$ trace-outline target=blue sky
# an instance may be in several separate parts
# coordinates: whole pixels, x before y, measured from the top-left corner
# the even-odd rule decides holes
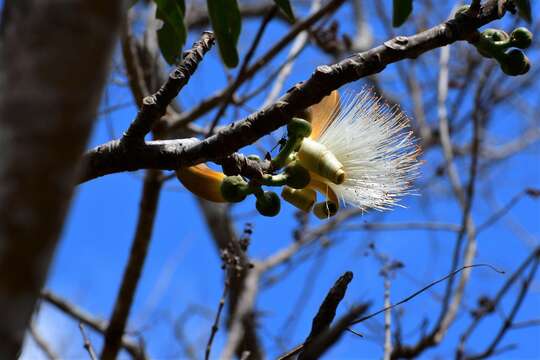
[[[375,242],[378,250],[404,263],[406,267],[392,281],[392,298],[395,302],[448,273],[455,234],[442,232],[406,231],[368,232],[340,232],[329,238],[332,248],[322,252],[319,245],[309,248],[314,254],[300,266],[290,270],[279,285],[261,290],[257,304],[261,317],[261,338],[272,357],[302,341],[309,331],[311,320],[327,291],[338,276],[347,270],[354,271],[355,277],[339,310],[340,314],[359,301],[372,301],[372,310],[382,308],[383,291],[378,262],[365,254],[368,243]],[[179,316],[186,311],[196,314],[184,324],[184,330],[202,353],[223,287],[223,276],[218,255],[193,197],[174,180],[164,185],[152,241],[130,320],[130,329],[142,333],[151,355],[157,359],[179,358],[182,349],[174,336],[174,327]],[[142,179],[141,172],[110,175],[84,184],[77,189],[46,287],[98,317],[108,318],[128,255],[137,217]],[[479,235],[477,263],[488,263],[511,273],[540,241],[540,206],[537,200],[524,197],[507,216]],[[356,222],[404,222],[433,221],[457,224],[461,223],[461,214],[445,177],[430,181],[435,168],[441,163],[440,150],[425,153],[426,164],[416,187],[419,196],[409,196],[402,201],[405,206],[386,213],[368,213]],[[481,182],[473,209],[474,219],[480,224],[525,187],[540,187],[539,147],[537,143],[516,156],[493,166],[490,171],[481,174]],[[293,210],[286,204],[276,218],[265,218],[254,214],[254,201],[250,199],[232,209],[240,233],[246,221],[252,223],[254,231],[249,256],[260,259],[274,253],[292,241],[291,233],[295,225]],[[48,305],[43,303],[37,322],[40,331],[58,353],[69,359],[86,358],[77,324]],[[179,97],[182,106],[189,108],[227,84],[215,48],[206,58]],[[369,335],[373,329],[380,336],[359,338],[347,333],[327,358],[380,358],[382,353],[382,316],[354,328]],[[425,316],[434,320],[438,303],[434,298],[443,292],[443,284],[400,307],[404,310],[403,330],[407,344],[417,340],[419,327]],[[98,118],[89,148],[121,134],[137,111],[132,105]],[[517,344],[517,348],[503,358],[528,359],[540,357],[540,329],[532,327],[509,332],[502,344]],[[503,144],[526,125],[509,103],[496,112],[489,130],[493,144]],[[483,268],[474,269],[464,302],[471,309],[480,295],[494,293],[508,277]],[[311,47],[297,61],[284,89],[308,77],[316,66],[333,60]],[[455,347],[457,337],[469,322],[469,315],[463,310],[441,346],[424,354],[422,358],[446,357]],[[537,279],[517,317],[518,321],[540,317],[540,285]],[[500,322],[496,315],[487,319],[468,343],[472,350],[481,350]],[[404,87],[396,86],[396,65],[390,65],[380,79],[395,98],[407,100],[409,95]],[[127,103],[133,99],[123,86],[109,85],[101,107]],[[288,30],[278,22],[268,28],[258,54]],[[309,275],[311,293],[296,311],[298,322],[286,322]],[[244,53],[258,25],[257,21],[245,23],[238,49]],[[351,32],[352,10],[346,4],[338,14],[341,32]],[[375,45],[387,38],[380,24],[374,22]],[[41,354],[29,343],[23,359],[41,358]],[[213,354],[218,355],[225,340],[221,330],[214,343]],[[538,104],[539,92],[531,92],[521,96],[522,101]],[[225,120],[231,121],[249,114],[245,109],[236,114],[230,109]],[[466,180],[469,161],[459,161],[461,180]],[[89,331],[91,340],[97,349],[101,348],[101,336]],[[258,96],[247,104],[254,109],[261,105],[265,96]],[[268,67],[254,80],[253,87],[270,73],[273,67]],[[285,348],[281,349],[276,341],[280,334],[288,336]],[[361,81],[346,86],[353,91],[360,89],[365,83]],[[433,22],[440,22],[447,11],[439,10]],[[484,195],[491,189],[495,194],[492,202],[486,201]],[[435,72],[429,71],[418,81],[428,81]],[[412,116],[409,100],[404,102],[404,111]],[[267,149],[273,145],[270,138],[260,141]],[[285,50],[273,64],[279,64],[287,56]],[[525,236],[517,236],[516,226],[527,231]],[[439,54],[437,50],[425,58],[428,62]],[[310,225],[318,225],[319,221],[311,217]],[[510,300],[515,297],[518,289],[512,289]],[[211,115],[202,119],[201,124],[212,119]],[[373,9],[369,8],[368,16],[376,16]],[[454,45],[450,56],[458,54]],[[193,303],[201,307],[201,311],[194,310]],[[402,33],[412,33],[407,27]],[[191,35],[188,45],[196,38]]]

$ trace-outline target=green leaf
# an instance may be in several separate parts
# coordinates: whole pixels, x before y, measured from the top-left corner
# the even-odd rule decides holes
[[[222,59],[226,66],[230,68],[237,66],[239,59],[236,47],[241,28],[241,17],[237,2],[236,0],[207,0],[208,10],[213,29],[215,33]]]
[[[166,61],[170,64],[174,64],[176,60],[180,55],[187,36],[187,32],[185,27],[184,20],[185,5],[183,0],[155,0],[157,5],[156,12],[156,18],[163,21],[163,25],[157,32],[159,47]]]
[[[276,4],[287,17],[290,21],[294,21],[295,19],[294,13],[289,0],[273,0]]]
[[[518,11],[519,15],[529,23],[531,23],[532,19],[531,10],[531,5],[530,0],[515,0],[514,2],[518,9]]]
[[[398,27],[402,25],[408,18],[412,11],[412,4],[413,0],[393,0],[393,26]]]

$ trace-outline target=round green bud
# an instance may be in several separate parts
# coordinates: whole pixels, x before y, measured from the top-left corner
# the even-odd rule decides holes
[[[224,199],[229,202],[239,202],[243,201],[250,192],[249,190],[249,186],[243,178],[238,175],[233,176],[228,176],[223,179],[221,186],[221,193]]]
[[[517,49],[513,49],[507,53],[503,61],[501,61],[501,68],[504,73],[511,76],[516,76],[524,74],[529,71],[530,67],[529,61],[525,54],[521,51]]]
[[[510,36],[505,32],[501,30],[497,29],[487,29],[482,32],[479,41],[475,44],[479,53],[483,56],[487,58],[491,58],[493,57],[498,58],[502,55],[504,50],[510,45]]]
[[[311,181],[311,177],[308,170],[295,161],[291,163],[286,167],[284,171],[287,176],[286,184],[291,187],[297,189],[302,189],[306,187]]]
[[[511,45],[522,49],[528,48],[531,45],[533,37],[532,33],[526,28],[524,27],[520,27],[513,30],[510,36],[511,38]]]
[[[265,191],[264,193],[257,194],[256,208],[261,215],[271,217],[276,216],[280,211],[280,200],[277,194],[273,192],[269,191]]]
[[[498,29],[494,29],[490,28],[483,31],[481,35],[485,38],[490,40],[492,42],[505,42],[510,41],[510,36],[505,31]]]
[[[310,123],[306,120],[295,117],[293,117],[290,122],[289,122],[287,127],[288,133],[290,137],[308,137],[311,133],[312,128]]]

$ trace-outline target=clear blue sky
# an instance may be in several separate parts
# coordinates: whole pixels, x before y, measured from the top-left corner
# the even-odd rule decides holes
[[[373,257],[364,255],[368,243],[375,241],[380,251],[403,262],[407,267],[398,273],[392,284],[392,301],[397,301],[448,272],[455,234],[441,232],[398,231],[394,232],[361,232],[341,233],[331,238],[332,249],[323,255],[315,255],[285,277],[279,286],[262,290],[257,303],[262,325],[260,334],[271,357],[302,341],[309,331],[311,320],[325,294],[337,277],[347,270],[353,270],[355,277],[340,308],[340,313],[359,301],[372,300],[372,311],[382,307],[383,293],[379,267]],[[184,324],[184,329],[201,354],[223,286],[223,276],[218,255],[193,196],[172,180],[166,184],[161,197],[153,238],[133,309],[129,329],[143,333],[150,354],[157,359],[176,359],[182,350],[174,336],[175,322],[191,303],[210,311],[210,317],[204,311]],[[124,173],[112,175],[83,184],[77,190],[47,284],[48,288],[97,316],[108,319],[127,258],[136,222],[143,173]],[[540,202],[525,197],[513,209],[509,215],[479,236],[477,263],[488,263],[510,272],[540,243]],[[428,184],[441,159],[438,152],[425,154],[428,161],[417,186],[419,197],[408,196],[402,203],[407,207],[384,213],[368,213],[357,222],[403,222],[432,221],[460,224],[461,214],[444,178]],[[475,220],[480,223],[525,187],[540,187],[539,145],[535,144],[518,156],[497,165],[480,179],[486,186],[479,188],[473,211]],[[263,258],[292,242],[291,232],[295,224],[292,207],[285,205],[277,218],[267,218],[253,215],[254,204],[251,199],[234,208],[233,213],[238,215],[237,230],[241,231],[246,220],[253,223],[254,232],[249,253],[253,258]],[[68,358],[86,358],[77,324],[45,303],[38,318],[38,328],[58,353]],[[226,84],[216,48],[206,57],[195,75],[180,96],[181,105],[188,108]],[[347,333],[327,358],[380,358],[382,353],[382,316],[355,328],[366,335],[373,329],[380,335],[376,338],[359,338]],[[438,303],[434,298],[443,292],[443,284],[403,305],[404,314],[403,331],[407,344],[416,341],[424,316],[434,320]],[[121,134],[137,112],[132,105],[98,118],[89,148]],[[504,358],[527,359],[540,358],[540,327],[509,331],[502,344],[517,344],[517,349],[504,355]],[[464,302],[471,309],[479,295],[492,295],[507,278],[483,268],[474,269]],[[496,114],[490,132],[495,144],[505,143],[522,125],[509,105]],[[308,77],[317,65],[330,62],[330,58],[310,48],[298,60],[285,88]],[[442,346],[424,354],[422,358],[444,358],[455,348],[457,336],[469,322],[469,315],[463,310]],[[317,266],[310,295],[300,309],[294,331],[287,332],[285,322],[313,266]],[[496,315],[484,322],[469,343],[471,349],[481,351],[501,322]],[[516,319],[540,318],[540,285],[538,278]],[[126,88],[110,85],[105,94],[102,107],[131,102],[132,98]],[[409,95],[405,89],[392,85],[397,77],[396,66],[388,66],[381,79],[396,98],[406,99]],[[258,26],[257,22],[246,22],[238,45],[244,53]],[[286,27],[277,23],[270,26],[262,43],[263,49],[285,33]],[[339,11],[340,31],[350,31],[352,16],[351,8],[347,4]],[[530,243],[518,237],[512,227],[516,223],[527,231]],[[221,330],[214,344],[213,355],[218,355],[225,339]],[[380,25],[375,24],[375,44],[382,43],[386,36]],[[23,359],[41,358],[40,352],[30,345]],[[285,349],[279,349],[274,339],[281,334],[289,336]],[[484,201],[484,191],[494,189],[496,205]],[[522,95],[529,102],[538,103],[538,92]],[[245,116],[248,112],[229,112],[226,121]],[[93,343],[99,350],[102,337],[89,331]],[[462,180],[466,179],[468,162],[460,163]],[[255,110],[265,97],[252,99],[249,106]],[[268,67],[254,82],[253,87],[271,71]],[[347,86],[353,90],[363,87],[362,81]],[[442,20],[447,11],[438,11],[436,22]],[[412,116],[412,110],[405,101],[404,111]],[[267,138],[261,143],[268,148],[271,143]],[[432,193],[427,202],[423,195],[428,191]],[[458,53],[455,45],[451,51],[452,57]],[[316,225],[319,221],[311,217],[310,223]],[[410,34],[412,30],[405,28],[402,33]],[[276,60],[283,61],[286,51]],[[371,7],[368,16],[376,16]],[[518,293],[514,288],[510,300]]]

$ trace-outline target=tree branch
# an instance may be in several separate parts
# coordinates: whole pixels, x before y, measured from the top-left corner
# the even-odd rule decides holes
[[[41,294],[41,298],[49,303],[75,320],[88,326],[98,332],[104,334],[108,326],[107,322],[97,318],[89,314],[85,311],[66,301],[55,294],[45,289]],[[124,337],[121,344],[132,357],[136,359],[147,359],[143,349],[141,349],[137,343]]]
[[[428,30],[412,36],[398,36],[368,51],[356,54],[333,65],[319,66],[307,81],[297,84],[275,103],[266,107],[242,120],[224,128],[216,134],[204,140],[196,141],[178,151],[178,147],[164,149],[162,156],[168,159],[167,164],[169,169],[192,165],[203,162],[218,160],[254,142],[261,137],[285,125],[292,116],[299,116],[305,108],[319,102],[322,98],[345,84],[382,71],[387,65],[408,58],[415,58],[427,51],[462,40],[474,41],[478,28],[505,15],[498,12],[498,0],[490,0],[483,4],[476,18],[463,14]],[[99,147],[88,152],[84,158],[92,160],[84,172],[83,181],[115,172],[136,170],[146,168],[163,168],[164,163],[156,158],[139,161],[131,161],[127,165],[118,160],[136,159],[135,155],[130,153],[121,155],[116,147]]]
[[[142,106],[135,119],[124,134],[120,141],[120,145],[131,144],[138,144],[144,142],[144,137],[149,133],[156,122],[165,114],[167,107],[185,85],[196,70],[204,55],[210,50],[214,43],[214,35],[210,32],[204,32],[200,40],[194,43],[192,49],[184,53],[183,59],[170,74],[168,78],[161,88],[155,94],[143,98],[142,102]]]
[[[120,348],[122,339],[137,287],[142,271],[151,239],[162,183],[160,171],[151,170],[146,173],[140,206],[140,213],[136,231],[131,248],[129,258],[123,276],[122,281],[114,306],[110,321],[105,333],[104,344],[101,356],[102,359],[116,359]]]

